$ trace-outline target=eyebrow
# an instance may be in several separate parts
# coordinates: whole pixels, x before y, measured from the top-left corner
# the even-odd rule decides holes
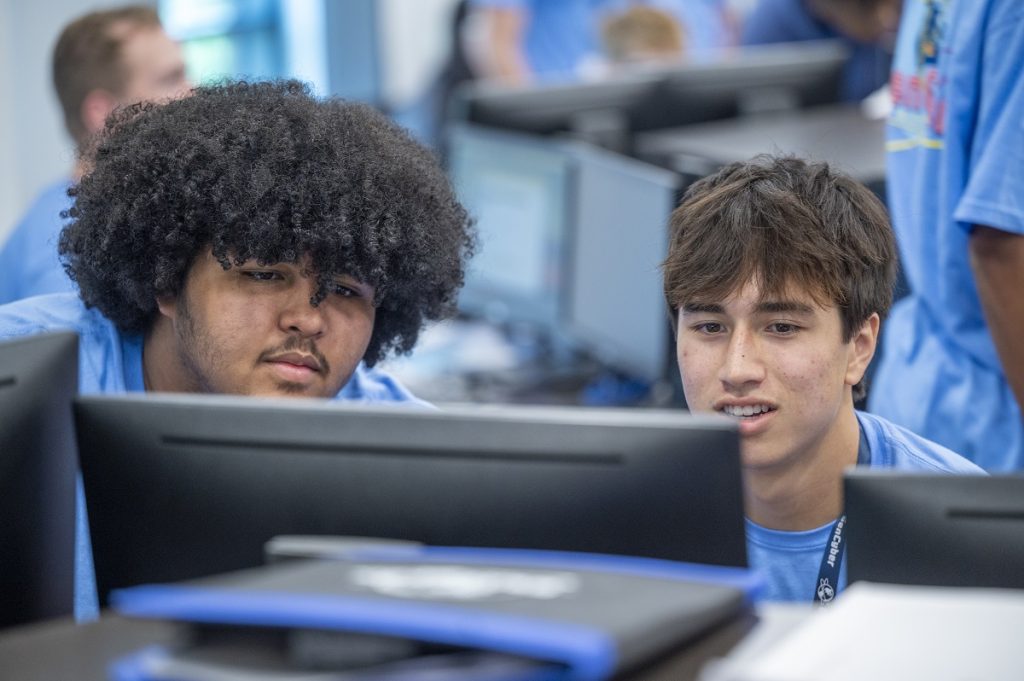
[[[813,309],[810,305],[793,301],[765,301],[757,304],[755,308],[755,313],[768,314],[790,313],[797,314],[813,314]],[[686,303],[680,309],[683,314],[724,314],[724,307],[717,303]]]

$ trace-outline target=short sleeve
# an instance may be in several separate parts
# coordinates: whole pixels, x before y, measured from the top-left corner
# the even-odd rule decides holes
[[[954,217],[960,223],[984,225],[1014,233],[1024,233],[1024,136],[1024,81],[1020,70],[1024,60],[1024,8],[1018,0],[1004,0],[994,4],[994,10],[988,17],[981,54],[981,65],[976,122],[970,140],[969,171],[965,190],[957,205]]]

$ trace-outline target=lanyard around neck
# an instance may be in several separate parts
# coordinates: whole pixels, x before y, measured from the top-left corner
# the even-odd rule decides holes
[[[833,524],[822,558],[814,590],[813,603],[823,605],[830,603],[835,597],[838,589],[840,570],[846,545],[845,536],[847,517],[844,512]],[[870,465],[870,449],[863,429],[860,429],[857,465]]]

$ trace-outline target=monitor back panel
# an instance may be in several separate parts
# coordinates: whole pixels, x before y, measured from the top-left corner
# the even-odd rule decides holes
[[[75,555],[75,495],[76,457],[71,405],[78,383],[78,339],[74,333],[58,333],[0,342],[0,627],[71,614],[73,607],[73,574]]]
[[[737,433],[731,423],[668,412],[510,408],[451,413],[396,409],[346,409],[328,403],[278,404],[259,400],[90,397],[76,402],[81,457],[100,597],[115,587],[196,577],[261,564],[264,542],[277,535],[300,534],[397,538],[437,545],[517,547],[621,554],[730,565],[746,565]]]
[[[991,476],[920,475],[883,471],[856,470],[846,473],[845,498],[848,520],[848,575],[850,583],[861,580],[892,583],[951,586],[1024,587],[1024,476]]]

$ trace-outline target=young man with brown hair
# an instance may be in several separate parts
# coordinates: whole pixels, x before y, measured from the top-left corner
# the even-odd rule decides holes
[[[164,31],[155,9],[145,6],[127,6],[86,14],[65,27],[58,38],[53,55],[53,83],[62,111],[66,128],[80,153],[92,135],[101,130],[107,117],[117,107],[138,102],[170,100],[186,93],[190,86],[180,48]],[[82,176],[81,154],[69,178],[64,178],[44,189],[0,249],[0,304],[35,295],[73,290],[73,286],[61,267],[57,254],[57,238],[64,223],[60,213],[71,206],[67,188]]]
[[[846,466],[859,465],[938,472],[981,473],[977,467],[956,454],[877,417],[854,410],[854,400],[863,395],[863,375],[874,353],[881,321],[890,307],[896,263],[894,240],[884,208],[871,191],[822,164],[810,164],[795,158],[761,158],[731,165],[692,186],[671,218],[671,246],[664,268],[666,299],[677,320],[677,356],[687,403],[692,410],[718,412],[737,419],[742,441],[749,560],[768,578],[767,600],[828,601],[846,584],[842,558],[841,476]]]

